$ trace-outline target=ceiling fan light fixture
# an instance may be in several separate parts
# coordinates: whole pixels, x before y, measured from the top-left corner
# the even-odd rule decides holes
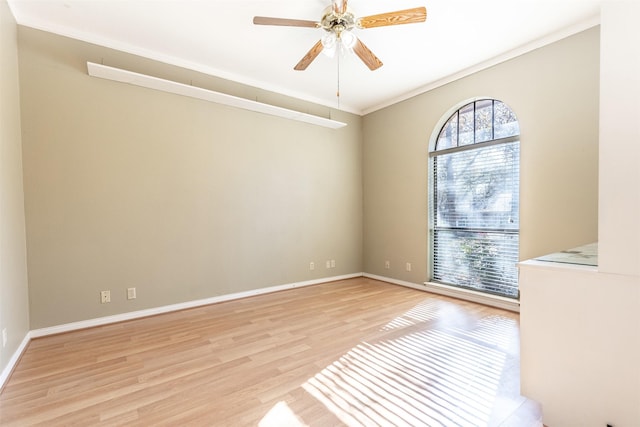
[[[327,32],[321,39],[321,41],[323,48],[322,52],[331,59],[335,54],[338,39],[335,33],[331,32]]]
[[[337,48],[336,50],[336,46],[331,47],[333,48],[327,49],[323,49],[322,53],[329,58],[333,58],[335,55]]]
[[[322,44],[324,49],[331,49],[335,48],[337,41],[338,38],[334,32],[328,32],[321,38],[321,42]]]
[[[351,31],[343,31],[340,35],[340,40],[343,46],[348,49],[352,49],[355,46],[357,38],[356,37]]]

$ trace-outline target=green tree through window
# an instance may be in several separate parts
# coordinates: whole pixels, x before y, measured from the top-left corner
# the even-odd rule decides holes
[[[519,126],[516,116],[508,106],[498,100],[484,99],[467,104],[455,112],[447,121],[439,133],[434,150],[430,153],[432,182],[431,251],[432,281],[518,298],[517,269],[519,242]]]

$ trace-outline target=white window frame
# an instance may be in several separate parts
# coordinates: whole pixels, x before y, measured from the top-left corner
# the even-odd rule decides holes
[[[429,145],[428,168],[428,257],[427,261],[429,282],[424,283],[430,290],[437,293],[471,300],[519,312],[519,304],[518,299],[487,293],[453,285],[432,282],[433,273],[435,209],[434,199],[435,189],[435,183],[433,178],[434,170],[434,154],[440,133],[451,117],[469,104],[485,100],[492,100],[502,102],[513,112],[507,103],[491,97],[478,97],[460,103],[453,107],[442,117],[434,128]],[[470,144],[469,147],[478,148],[514,141],[520,141],[520,131],[518,135]],[[439,151],[440,153],[447,152],[451,153],[466,148],[451,148],[451,149]]]

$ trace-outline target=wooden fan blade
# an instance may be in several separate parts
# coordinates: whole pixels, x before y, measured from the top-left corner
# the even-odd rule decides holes
[[[369,69],[373,71],[379,68],[384,64],[374,55],[371,50],[366,47],[358,38],[353,48],[353,50],[360,59],[367,65]]]
[[[343,14],[346,12],[347,8],[347,4],[348,0],[333,0],[332,3],[332,8],[334,13],[337,14]]]
[[[311,63],[320,53],[324,49],[320,39],[307,53],[299,62],[294,68],[296,70],[301,71],[306,69]]]
[[[357,26],[361,28],[369,28],[394,25],[425,22],[427,16],[426,7],[419,7],[415,8],[386,13],[359,18],[357,21]]]
[[[305,27],[318,28],[320,24],[314,21],[293,19],[279,18],[268,17],[258,16],[253,17],[253,23],[256,25],[288,26],[301,27]]]

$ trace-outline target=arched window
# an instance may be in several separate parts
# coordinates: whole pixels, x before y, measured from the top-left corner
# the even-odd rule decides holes
[[[514,298],[518,298],[517,264],[519,249],[519,125],[515,114],[506,104],[494,99],[483,99],[466,104],[450,117],[439,132],[434,149],[429,153],[431,174],[430,245],[431,280],[437,282]]]

